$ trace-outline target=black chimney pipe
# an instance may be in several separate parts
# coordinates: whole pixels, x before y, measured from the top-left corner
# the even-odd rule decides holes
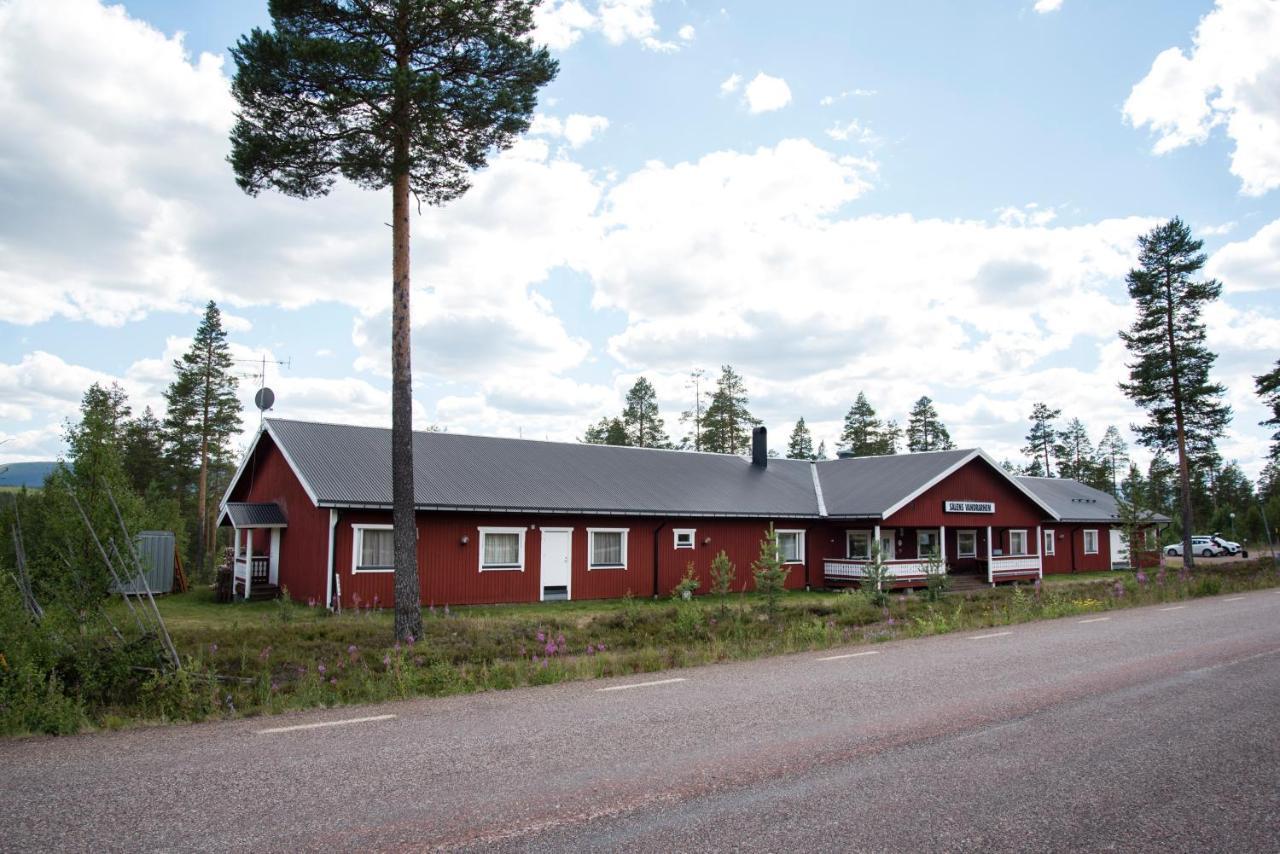
[[[763,426],[757,426],[753,429],[752,438],[752,464],[762,469],[768,468],[767,428]]]

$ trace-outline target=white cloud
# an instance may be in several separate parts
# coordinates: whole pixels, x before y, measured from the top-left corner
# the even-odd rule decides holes
[[[830,138],[837,141],[853,141],[868,144],[873,144],[879,141],[878,136],[869,129],[860,124],[858,120],[855,119],[843,124],[838,123],[825,131],[826,135]]]
[[[603,116],[578,114],[571,114],[563,120],[556,117],[537,113],[531,122],[530,134],[564,138],[571,148],[576,149],[590,141],[609,126],[609,120]]]
[[[1134,86],[1124,106],[1125,117],[1136,127],[1148,127],[1156,136],[1154,152],[1161,155],[1187,145],[1205,143],[1215,127],[1222,127],[1235,144],[1230,169],[1241,181],[1243,194],[1260,195],[1280,185],[1280,75],[1280,4],[1269,0],[1218,0],[1216,7],[1199,21],[1189,55],[1174,46],[1157,55],[1147,75]]]
[[[734,73],[720,83],[719,89],[722,96],[734,93],[740,88],[742,81],[741,75]]]
[[[565,50],[578,42],[587,31],[599,31],[610,44],[618,45],[631,41],[637,42],[645,49],[658,52],[674,52],[680,48],[677,44],[660,38],[660,28],[653,14],[653,0],[597,0],[592,11],[577,0],[551,0],[535,9],[534,41],[547,44],[552,50]],[[693,28],[687,25],[679,31],[680,38],[687,42],[693,39]]]
[[[1280,218],[1260,228],[1251,238],[1226,244],[1212,256],[1206,266],[1206,273],[1210,276],[1221,280],[1227,294],[1280,289]]]
[[[750,112],[756,114],[778,110],[790,103],[792,97],[790,88],[784,79],[768,75],[760,71],[746,86],[744,94],[746,103]]]
[[[862,88],[849,89],[834,95],[827,95],[822,97],[819,101],[819,105],[824,107],[833,105],[837,102],[850,97],[869,97],[877,94],[877,90]]]
[[[1055,12],[1060,10],[1064,0],[1037,0],[1034,4],[1034,11],[1040,14],[1045,14]]]
[[[682,41],[691,42],[696,38],[696,29],[691,25],[687,24],[679,28],[677,35]]]

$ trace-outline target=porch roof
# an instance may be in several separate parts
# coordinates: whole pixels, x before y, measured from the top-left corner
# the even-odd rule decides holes
[[[279,505],[273,502],[254,503],[250,502],[227,502],[219,520],[219,526],[228,520],[234,528],[278,528],[287,527],[287,519]]]

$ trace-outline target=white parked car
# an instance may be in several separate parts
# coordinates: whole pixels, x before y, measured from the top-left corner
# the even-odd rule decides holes
[[[1228,554],[1228,550],[1213,537],[1205,535],[1193,535],[1191,542],[1193,554],[1203,557],[1210,557]],[[1183,544],[1179,542],[1170,545],[1165,548],[1165,555],[1173,557],[1182,555]]]
[[[1234,556],[1242,553],[1243,549],[1240,543],[1227,540],[1219,535],[1215,534],[1211,539],[1223,548],[1228,555]],[[1248,557],[1247,551],[1243,556]]]

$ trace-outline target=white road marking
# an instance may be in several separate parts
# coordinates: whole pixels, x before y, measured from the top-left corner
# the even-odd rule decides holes
[[[828,661],[879,654],[879,651],[865,651],[856,653],[842,654],[818,658],[815,660],[820,661]]]
[[[1004,636],[1011,635],[1012,631],[1004,631],[1006,632],[1001,632],[968,637],[968,639],[976,640],[981,639],[995,638]]]
[[[1171,611],[1183,609],[1188,606],[1182,605],[1177,606],[1173,606],[1159,609],[1161,611]]]
[[[256,734],[271,734],[314,729],[393,719],[397,716],[393,714],[382,715],[298,725],[264,729],[256,731]]]
[[[1101,617],[1097,618],[1092,618],[1082,620],[1076,621],[1081,624],[1092,623],[1107,621],[1111,619],[1110,617]]]
[[[596,689],[598,692],[605,692],[662,685],[686,681],[685,678],[672,678],[647,682],[614,686]]]
[[[1223,601],[1231,602],[1244,600],[1247,597],[1243,596],[1239,596],[1235,597],[1229,597],[1224,599]]]

